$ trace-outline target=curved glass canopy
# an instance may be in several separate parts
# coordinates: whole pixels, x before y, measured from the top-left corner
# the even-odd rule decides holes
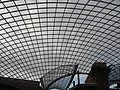
[[[72,65],[78,65],[79,72],[84,73],[89,73],[91,67],[94,62],[105,62],[109,65],[113,65],[120,64],[120,0],[12,0],[14,1],[8,0],[1,0],[0,3],[0,77],[6,77],[29,80],[39,81],[44,75],[52,70],[61,66]],[[114,72],[113,76],[116,75],[115,72]],[[61,74],[63,72],[58,72]]]
[[[111,85],[112,84],[120,83],[120,64],[115,64],[117,65],[112,65],[111,67],[111,71],[109,75],[109,80]]]

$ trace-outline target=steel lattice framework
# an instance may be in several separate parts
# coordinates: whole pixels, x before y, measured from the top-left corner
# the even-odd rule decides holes
[[[97,61],[100,62],[105,62],[109,65],[113,65],[120,64],[120,0],[12,0],[14,1],[8,0],[1,0],[0,3],[0,77],[6,77],[29,80],[39,81],[44,75],[52,70],[61,66],[72,65],[78,65],[78,70],[82,73],[89,73],[90,70],[93,63]],[[63,68],[59,73],[55,72],[56,75],[62,74],[62,72],[68,72]],[[67,74],[70,72],[66,73]],[[112,74],[115,75],[117,74]]]

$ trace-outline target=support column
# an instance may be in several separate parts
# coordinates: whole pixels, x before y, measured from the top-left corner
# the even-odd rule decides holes
[[[80,82],[79,71],[77,71],[77,72],[78,84],[79,86]]]
[[[106,63],[101,63],[97,62],[99,63],[94,63],[89,74],[88,78],[86,79],[86,83],[96,83],[97,85],[97,90],[108,90],[109,88],[108,77],[110,70],[111,69],[106,66]]]
[[[117,83],[117,86],[118,90],[120,89],[120,83]]]

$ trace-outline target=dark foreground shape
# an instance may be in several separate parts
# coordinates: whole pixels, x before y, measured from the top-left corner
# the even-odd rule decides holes
[[[110,68],[106,66],[106,63],[94,63],[88,76],[85,82],[85,84],[81,84],[77,85],[74,87],[69,90],[109,90],[108,75],[109,77]]]

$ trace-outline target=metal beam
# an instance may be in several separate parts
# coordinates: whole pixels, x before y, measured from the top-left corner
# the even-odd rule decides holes
[[[69,83],[65,90],[67,90],[72,82],[72,80],[73,80],[77,70],[78,65],[75,65],[75,67],[73,73],[73,74]]]

